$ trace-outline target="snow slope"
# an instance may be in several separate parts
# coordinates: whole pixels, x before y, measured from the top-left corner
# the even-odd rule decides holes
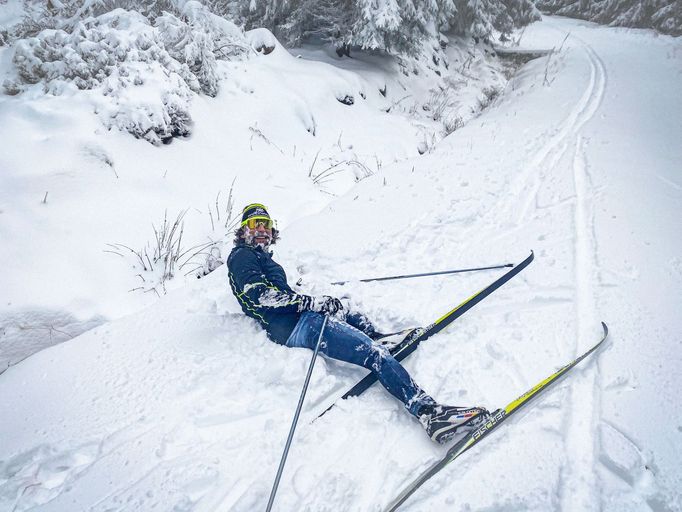
[[[26,92],[13,96],[0,93],[0,239],[4,245],[0,257],[0,371],[43,347],[68,339],[104,322],[133,312],[156,301],[157,295],[195,278],[193,270],[203,263],[205,254],[180,258],[175,279],[161,283],[159,265],[145,270],[132,252],[155,245],[152,225],[159,229],[166,214],[171,223],[184,211],[183,250],[212,241],[232,240],[227,200],[232,191],[235,215],[256,196],[278,212],[279,228],[286,228],[292,221],[316,212],[365,177],[396,161],[413,158],[442,138],[443,120],[434,120],[433,107],[455,99],[442,114],[470,118],[477,113],[482,88],[504,86],[501,64],[483,46],[455,40],[446,51],[453,69],[447,81],[433,73],[404,76],[395,60],[384,56],[359,56],[351,61],[308,48],[292,55],[264,28],[245,34],[254,46],[274,46],[268,56],[255,53],[245,61],[218,61],[221,88],[217,98],[193,95],[190,109],[194,122],[191,136],[159,147],[107,126],[118,124],[107,117],[107,113],[144,122],[145,111],[158,111],[161,97],[174,84],[164,82],[164,72],[135,68],[145,85],[121,87],[115,99],[102,87],[81,91],[61,85],[62,95],[46,95],[43,82],[26,86]],[[11,63],[14,47],[0,47],[0,83],[15,72]],[[122,29],[111,35],[112,40],[127,39]],[[131,40],[141,26],[132,22]],[[352,97],[353,106],[339,102]]]
[[[440,143],[434,153],[395,164],[357,184],[317,214],[312,210],[288,224],[275,253],[294,281],[301,276],[304,290],[346,296],[387,330],[429,322],[494,278],[495,272],[388,283],[328,285],[331,280],[518,261],[534,248],[537,260],[519,277],[420,348],[406,363],[416,381],[446,404],[500,406],[595,342],[603,319],[611,328],[610,344],[550,394],[432,480],[405,504],[403,510],[680,510],[682,414],[680,407],[682,268],[679,237],[680,199],[682,42],[648,32],[607,28],[559,18],[547,18],[524,31],[522,47],[561,50],[524,66],[490,110]],[[0,510],[108,510],[247,511],[264,508],[311,352],[272,345],[253,323],[242,316],[221,270],[171,293],[149,307],[37,354],[0,375]],[[316,366],[303,414],[276,500],[276,510],[380,510],[412,475],[446,450],[429,442],[418,423],[378,387],[343,404],[313,424],[308,423],[328,395],[348,387],[362,372],[322,358]],[[281,200],[271,208],[273,215],[292,215]]]

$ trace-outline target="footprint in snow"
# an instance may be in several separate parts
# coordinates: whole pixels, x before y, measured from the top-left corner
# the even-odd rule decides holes
[[[56,497],[97,459],[100,450],[100,443],[88,443],[64,451],[55,445],[42,444],[0,463],[0,510],[11,510],[19,512],[47,503]]]

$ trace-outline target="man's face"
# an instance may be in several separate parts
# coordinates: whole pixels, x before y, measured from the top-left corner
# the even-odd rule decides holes
[[[272,238],[272,222],[270,219],[256,218],[248,220],[245,226],[245,242],[249,245],[265,249],[270,245]]]

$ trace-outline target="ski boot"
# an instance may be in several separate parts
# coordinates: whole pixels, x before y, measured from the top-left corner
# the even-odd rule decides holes
[[[392,353],[397,346],[410,336],[419,336],[423,332],[423,328],[409,328],[395,333],[387,334],[382,334],[379,336],[372,338],[375,343],[386,348]]]
[[[425,406],[424,410],[420,411],[419,420],[432,440],[438,443],[442,444],[448,441],[458,434],[466,433],[478,427],[485,422],[489,415],[487,409],[480,407],[464,407],[450,406],[434,404]]]

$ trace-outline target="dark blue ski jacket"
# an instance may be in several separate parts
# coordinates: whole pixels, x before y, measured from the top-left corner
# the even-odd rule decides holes
[[[258,321],[273,341],[282,344],[286,342],[298,321],[301,315],[299,309],[302,298],[289,287],[284,269],[272,259],[272,255],[259,247],[255,248],[242,243],[235,246],[227,259],[227,263],[230,286],[242,309],[246,315]]]

